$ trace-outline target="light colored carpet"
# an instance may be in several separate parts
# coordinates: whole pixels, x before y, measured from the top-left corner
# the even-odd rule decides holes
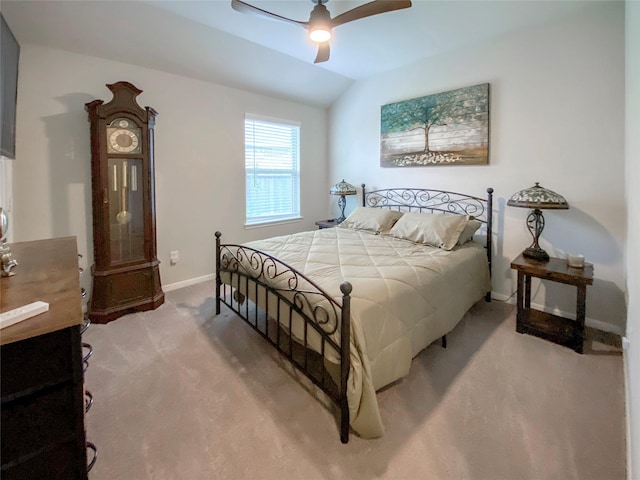
[[[96,401],[86,417],[87,438],[97,445],[100,457],[90,475],[90,480],[311,479],[428,479],[519,480],[532,479],[621,480],[625,478],[624,369],[620,353],[590,342],[585,355],[534,337],[515,333],[515,307],[501,302],[478,302],[449,336],[446,350],[437,341],[414,359],[410,376],[378,393],[386,435],[378,440],[363,440],[352,434],[348,445],[341,445],[335,416],[290,369],[261,337],[226,309],[216,317],[213,281],[166,293],[166,303],[155,311],[129,315],[107,325],[92,325],[83,336],[95,348],[85,380]]]

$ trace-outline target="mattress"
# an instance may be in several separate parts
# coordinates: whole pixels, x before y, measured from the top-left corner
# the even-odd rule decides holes
[[[363,438],[381,437],[384,432],[376,397],[377,390],[409,374],[412,358],[434,341],[452,330],[472,305],[482,298],[491,288],[486,252],[483,246],[471,241],[450,251],[414,243],[406,240],[361,230],[337,227],[306,232],[251,242],[244,245],[272,255],[310,278],[330,296],[341,302],[342,296],[339,286],[345,280],[352,284],[351,305],[351,366],[348,384],[348,399],[352,429]]]

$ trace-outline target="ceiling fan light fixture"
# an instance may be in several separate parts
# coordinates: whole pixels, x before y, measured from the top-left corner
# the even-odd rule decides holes
[[[320,43],[324,43],[331,39],[332,33],[332,21],[330,13],[324,4],[327,0],[311,0],[316,4],[310,15],[308,25],[308,36],[313,42]]]
[[[411,7],[412,0],[373,0],[342,13],[333,18],[325,5],[330,0],[311,0],[315,5],[310,13],[308,22],[291,19],[257,7],[243,0],[231,0],[231,5],[234,10],[241,12],[260,16],[300,26],[307,29],[310,40],[318,44],[318,52],[314,63],[320,63],[329,60],[330,52],[329,41],[332,37],[332,29],[343,24],[375,15]]]
[[[330,40],[332,35],[331,28],[323,25],[317,25],[310,28],[309,31],[309,38],[313,41],[318,43],[322,43]]]

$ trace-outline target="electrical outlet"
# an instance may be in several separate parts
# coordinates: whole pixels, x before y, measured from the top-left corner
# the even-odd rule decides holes
[[[175,250],[177,251],[171,251],[170,254],[170,264],[173,265],[177,264],[179,260],[179,251]]]
[[[627,350],[630,348],[631,344],[630,339],[627,337],[623,336],[622,339],[622,346],[623,350]]]

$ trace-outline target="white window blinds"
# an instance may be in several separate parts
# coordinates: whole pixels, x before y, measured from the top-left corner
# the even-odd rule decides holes
[[[246,185],[246,224],[251,225],[300,218],[300,186],[299,148],[300,128],[299,124],[261,119],[257,117],[245,116],[245,163]]]

